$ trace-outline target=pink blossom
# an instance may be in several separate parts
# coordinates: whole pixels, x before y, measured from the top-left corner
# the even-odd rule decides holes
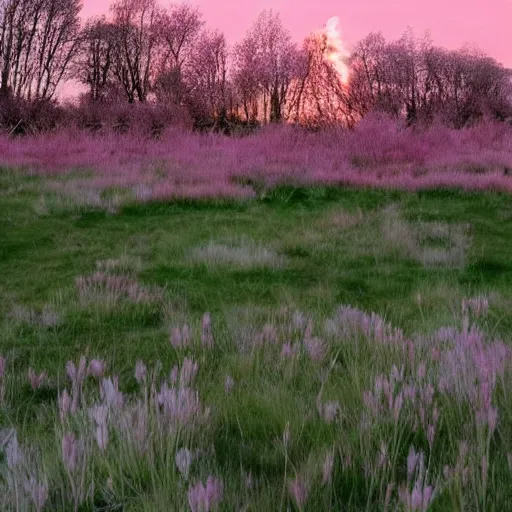
[[[115,376],[112,378],[103,379],[100,386],[100,395],[105,404],[112,408],[115,408],[119,409],[123,407],[124,403],[124,398],[123,393],[119,391],[118,382],[118,378],[119,377]]]
[[[91,374],[94,378],[98,379],[102,378],[105,372],[106,366],[106,365],[105,361],[96,359],[94,359],[89,362],[88,372],[90,376]]]
[[[52,185],[56,191],[77,201],[88,202],[105,208],[109,205],[101,196],[101,191],[114,186],[132,191],[138,201],[184,197],[216,197],[249,198],[257,195],[252,187],[234,182],[235,178],[260,178],[266,185],[287,182],[328,184],[341,183],[347,186],[372,187],[413,190],[447,187],[475,190],[493,189],[508,192],[512,190],[511,178],[502,169],[511,166],[510,148],[512,137],[505,124],[485,123],[459,131],[436,126],[426,130],[397,130],[397,122],[373,115],[353,130],[341,130],[331,133],[302,133],[287,126],[271,127],[251,137],[234,138],[210,136],[206,145],[202,135],[176,129],[148,146],[147,141],[135,134],[99,138],[88,134],[77,135],[64,131],[48,134],[43,137],[0,138],[0,149],[4,166],[16,168],[25,166],[38,175],[65,174],[72,168],[87,168],[95,170],[93,176]],[[164,169],[173,169],[168,175],[148,183],[146,170],[154,162]],[[483,169],[481,173],[470,172],[475,164]],[[357,162],[367,162],[364,173]],[[483,148],[469,152],[468,148]]]
[[[286,342],[282,345],[281,354],[281,359],[292,359],[296,357],[299,352],[300,348],[300,346],[298,343],[294,343],[293,346],[290,342]]]
[[[96,430],[95,435],[98,446],[102,452],[106,449],[108,442],[108,428],[107,426],[108,408],[106,405],[100,404],[102,405],[96,405],[89,409],[89,415],[91,419],[95,422],[96,426]]]
[[[199,398],[198,392],[188,387],[169,388],[165,382],[157,395],[157,401],[165,417],[169,422],[169,426],[188,426],[192,425],[197,421],[202,421],[206,416],[206,411],[202,407]]]
[[[304,339],[304,345],[307,352],[311,360],[317,362],[321,362],[325,357],[327,353],[327,347],[325,342],[321,338],[315,337],[308,337]]]
[[[262,332],[258,336],[257,344],[261,346],[267,344],[273,345],[277,344],[279,337],[276,328],[268,323],[264,325]]]
[[[214,344],[214,340],[211,325],[211,318],[208,312],[203,315],[202,324],[201,342],[204,347],[209,348],[213,348]]]
[[[195,485],[190,487],[188,491],[188,499],[191,512],[209,512],[215,510],[217,510],[223,498],[223,484],[221,480],[209,475],[205,486],[202,482],[197,482]]]
[[[469,313],[473,314],[475,318],[479,317],[484,316],[488,313],[489,307],[489,302],[487,298],[488,297],[479,296],[467,299],[463,299],[462,304],[462,310],[464,315]]]
[[[426,363],[423,361],[421,361],[417,369],[417,376],[420,381],[424,379],[426,375]]]
[[[198,363],[189,358],[185,358],[182,364],[180,375],[179,380],[180,378],[180,386],[184,387],[192,385],[194,382],[199,368]]]
[[[59,413],[60,421],[63,423],[67,417],[71,409],[71,405],[72,401],[70,396],[66,390],[64,390],[59,397],[58,401],[59,407]]]
[[[310,481],[303,476],[298,476],[294,479],[289,481],[288,486],[288,490],[290,495],[294,501],[296,505],[299,510],[303,510],[308,498],[310,489]]]
[[[413,477],[417,466],[421,456],[421,453],[417,453],[414,448],[415,447],[410,446],[409,454],[407,460],[407,477],[410,481]]]
[[[28,379],[33,390],[36,390],[40,388],[47,377],[46,372],[41,372],[38,376],[32,368],[29,368],[28,373]]]
[[[174,366],[171,371],[170,374],[169,379],[172,384],[176,384],[178,380],[179,372],[179,368],[176,366]]]
[[[5,453],[7,461],[7,467],[11,470],[17,467],[19,463],[23,461],[24,457],[21,449],[19,445],[16,431],[13,429],[8,441],[5,449]]]
[[[182,348],[183,347],[181,330],[177,327],[172,330],[170,338],[170,342],[172,346],[176,349]]]
[[[385,511],[388,510],[389,505],[391,501],[392,492],[393,492],[395,485],[394,487],[394,483],[388,483],[387,487],[386,488],[386,492],[384,505],[384,509]]]
[[[68,376],[72,381],[81,382],[83,381],[86,375],[86,371],[87,367],[86,359],[83,355],[80,360],[77,367],[72,361],[68,361],[66,365],[66,369]]]
[[[36,481],[34,477],[30,477],[28,481],[25,482],[24,486],[25,490],[29,495],[36,512],[42,512],[44,508],[48,498],[48,485],[45,483],[40,483]]]
[[[73,433],[68,433],[63,436],[62,441],[62,459],[67,470],[71,473],[75,471],[78,461],[83,453],[83,449],[81,441],[77,440]]]

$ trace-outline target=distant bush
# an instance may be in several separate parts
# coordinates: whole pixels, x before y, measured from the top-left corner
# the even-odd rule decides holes
[[[0,131],[12,135],[33,135],[54,130],[65,124],[66,118],[66,110],[54,101],[50,100],[38,100],[30,101],[23,99],[10,96],[0,97]]]
[[[73,124],[80,129],[102,134],[111,133],[136,133],[157,138],[168,128],[173,127],[188,129],[192,128],[192,122],[186,110],[178,105],[166,104],[115,102],[108,103],[88,101],[81,102],[77,107],[72,109],[71,116]]]
[[[71,125],[65,129],[35,137],[18,138],[0,137],[0,165],[15,168],[21,167],[36,173],[65,174],[77,169],[86,170],[89,174],[76,181],[55,182],[52,187],[79,204],[85,203],[110,210],[127,201],[149,201],[196,197],[209,198],[234,198],[263,197],[277,185],[305,186],[310,184],[368,187],[414,190],[451,187],[475,190],[492,189],[512,192],[512,128],[505,123],[485,122],[460,130],[451,129],[441,124],[425,127],[406,128],[403,123],[378,115],[368,116],[353,130],[334,128],[313,132],[291,125],[268,125],[252,135],[229,137],[215,133],[195,133],[186,123],[165,125],[166,117],[158,129],[165,132],[158,138],[159,131],[152,131],[158,110],[152,105],[128,105],[126,110],[97,111],[97,120],[110,119],[109,124],[100,125],[94,135],[90,130]],[[95,119],[89,110],[84,110],[91,120]],[[123,136],[114,131],[127,130]],[[113,123],[124,123],[122,128]]]

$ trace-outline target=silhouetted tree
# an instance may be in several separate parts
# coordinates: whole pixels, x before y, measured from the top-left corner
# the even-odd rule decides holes
[[[296,122],[312,127],[317,127],[330,124],[342,124],[351,126],[354,122],[352,109],[347,87],[334,62],[329,59],[330,51],[327,35],[323,32],[316,32],[307,37],[303,43],[302,54],[299,67],[300,72],[291,89],[289,104],[290,110],[289,117]]]
[[[5,96],[9,90],[16,96],[28,99],[45,100],[53,97],[59,84],[66,78],[70,63],[78,51],[80,30],[79,15],[81,8],[81,0],[4,0],[1,6],[0,23],[0,59],[1,63],[0,90]]]
[[[156,59],[158,47],[158,33],[157,28],[158,8],[155,0],[117,0],[112,6],[114,28],[113,63],[112,69],[115,77],[124,90],[130,104],[135,101],[145,102],[151,89],[152,83],[156,69]]]
[[[485,116],[496,118],[504,118],[511,107],[509,92],[510,88],[507,71],[493,59],[479,51],[467,48],[451,52],[434,46],[428,36],[418,41],[409,29],[398,41],[387,43],[380,34],[371,34],[357,44],[353,52],[351,60],[349,91],[354,109],[362,116],[372,110],[380,110],[395,116],[403,116],[409,124],[419,121],[430,121],[435,117],[441,118],[454,127],[461,127],[474,122]]]
[[[158,76],[156,84],[156,92],[167,101],[182,103],[187,90],[186,83],[186,75],[190,72],[195,48],[203,24],[202,15],[198,9],[187,4],[171,5],[167,10],[160,12],[157,23],[157,27],[160,43],[160,53],[158,59]]]
[[[224,35],[217,31],[205,31],[200,36],[194,48],[190,76],[190,99],[195,111],[193,113],[196,120],[205,124],[211,124],[215,127],[225,128],[228,114],[228,84],[227,80],[228,64],[228,54],[227,45]]]
[[[73,68],[75,73],[75,78],[80,82],[88,86],[89,90],[88,98],[93,101],[97,101],[105,98],[107,91],[113,87],[113,61],[116,41],[115,36],[115,26],[103,17],[101,18],[88,20],[82,32],[82,43],[81,50]]]
[[[293,79],[297,77],[299,61],[299,52],[295,44],[291,40],[290,34],[283,26],[279,15],[270,10],[261,13],[244,39],[235,49],[235,82],[241,90],[241,95],[246,117],[250,117],[249,109],[251,108],[253,116],[256,109],[254,104],[257,100],[257,94],[261,97],[263,106],[263,121],[280,122],[283,118],[283,112],[288,96],[288,92]]]

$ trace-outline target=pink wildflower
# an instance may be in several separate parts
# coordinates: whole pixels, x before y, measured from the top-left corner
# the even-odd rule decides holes
[[[293,346],[290,342],[286,342],[282,345],[281,354],[281,359],[292,359],[296,357],[300,349],[300,347],[298,343],[294,343]]]
[[[211,322],[210,313],[207,312],[203,315],[202,324],[201,342],[204,347],[209,348],[213,348],[214,344],[214,340],[211,326]]]
[[[189,358],[185,358],[182,364],[180,375],[180,385],[183,387],[189,386],[193,384],[198,371],[198,363]]]
[[[321,362],[325,357],[327,353],[327,349],[326,344],[321,338],[315,337],[306,337],[304,340],[304,345],[307,352],[311,360],[317,362]]]
[[[303,510],[308,498],[309,494],[310,486],[310,482],[303,476],[298,476],[289,482],[288,488],[290,495],[294,501],[296,505],[299,510]]]
[[[124,398],[123,393],[119,391],[118,382],[118,378],[119,377],[115,376],[112,378],[103,379],[101,383],[100,390],[100,396],[103,402],[110,407],[119,409],[123,407],[124,403]]]
[[[105,361],[96,359],[94,359],[90,361],[88,369],[88,374],[93,376],[94,378],[98,379],[102,378],[105,372],[106,366],[106,365]]]
[[[181,330],[177,327],[172,330],[170,338],[170,342],[173,348],[178,349],[182,348],[183,347]]]
[[[209,512],[217,509],[223,498],[223,484],[221,480],[211,476],[209,476],[205,485],[201,482],[196,483],[196,485],[189,488],[188,495],[188,499],[191,512]]]
[[[58,400],[59,410],[60,421],[63,423],[67,417],[70,411],[72,401],[70,396],[65,389],[60,396]]]
[[[108,442],[108,428],[107,424],[108,408],[106,405],[96,405],[89,409],[89,415],[91,419],[95,422],[96,426],[96,430],[95,435],[98,446],[102,452],[106,449]]]
[[[29,477],[31,478],[25,482],[24,487],[31,500],[36,512],[42,512],[45,506],[46,502],[48,498],[48,485],[45,483],[38,483],[33,477]]]
[[[36,390],[40,388],[46,378],[46,372],[41,372],[38,376],[32,368],[29,368],[28,373],[28,379],[33,390]]]
[[[87,365],[86,359],[83,355],[79,360],[78,367],[71,361],[67,361],[66,368],[67,374],[71,381],[75,382],[79,382],[79,383],[83,381],[86,375]]]
[[[68,433],[63,436],[62,441],[62,456],[63,462],[67,470],[71,473],[75,471],[78,461],[82,455],[83,449],[80,441],[76,439],[73,433]]]
[[[169,379],[170,381],[173,385],[177,383],[178,380],[179,370],[177,366],[174,366],[171,371],[170,374]]]

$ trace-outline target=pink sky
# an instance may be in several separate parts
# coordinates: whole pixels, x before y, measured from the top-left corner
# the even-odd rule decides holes
[[[434,43],[450,48],[456,48],[471,42],[512,69],[512,0],[356,0],[352,1],[328,0],[301,1],[295,0],[191,0],[191,5],[197,5],[204,14],[205,21],[210,28],[220,28],[232,44],[240,40],[260,11],[269,8],[279,12],[285,25],[291,32],[294,38],[299,41],[312,30],[322,27],[328,18],[338,15],[343,38],[349,46],[372,31],[381,31],[387,39],[398,38],[409,24],[419,36],[429,29]],[[108,13],[109,0],[84,0],[83,17]],[[171,2],[161,0],[161,4],[165,6]]]

